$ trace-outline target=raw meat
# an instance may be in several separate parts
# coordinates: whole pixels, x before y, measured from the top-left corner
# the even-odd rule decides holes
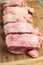
[[[4,24],[6,23],[15,22],[23,22],[21,21],[26,22],[27,22],[31,23],[32,21],[32,16],[30,14],[21,16],[19,13],[19,15],[15,14],[6,14],[3,16]]]
[[[21,7],[15,6],[17,7],[8,7],[4,10],[3,14],[9,14],[7,13],[14,14],[18,14],[19,15],[20,13],[21,17],[23,15],[28,15],[28,13],[34,14],[34,9],[29,7]]]
[[[37,58],[38,56],[38,51],[35,49],[31,50],[30,50],[26,53],[29,55],[34,58]]]
[[[6,35],[10,33],[19,33],[17,32],[22,33],[31,33],[29,34],[33,33],[36,34],[41,35],[38,29],[37,28],[33,28],[35,27],[30,23],[22,22],[17,22],[13,23],[9,23],[4,25],[4,30]]]
[[[27,6],[27,3],[23,0],[7,0],[3,3],[5,3],[3,7],[6,8],[4,7],[16,6],[22,7],[23,5],[23,7]]]
[[[4,30],[6,35],[10,33],[27,33],[32,34],[30,33],[36,34],[40,36],[41,36],[41,33],[40,33],[38,28],[34,28],[34,27],[31,23],[21,22],[16,22],[14,23],[9,23],[4,25]]]
[[[34,14],[34,9],[30,7],[28,7],[26,2],[23,0],[6,0],[4,3],[3,7],[4,7],[3,15],[4,25],[4,29],[6,37],[6,43],[8,51],[15,54],[21,54],[26,53],[32,57],[34,58],[38,57],[38,51],[36,50],[40,49],[40,48],[42,44],[41,43],[43,39],[43,37],[41,33],[40,34],[39,29],[32,24],[32,18],[31,14]]]
[[[41,38],[37,35],[33,34],[10,34],[6,36],[6,44],[8,48],[11,47],[17,47],[15,48],[20,47],[21,47],[29,49],[38,48],[40,48],[40,42]]]

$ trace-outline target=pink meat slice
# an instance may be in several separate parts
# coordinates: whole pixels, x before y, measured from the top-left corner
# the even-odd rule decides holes
[[[33,58],[37,58],[38,56],[38,51],[35,49],[31,50],[26,53]]]
[[[40,33],[38,29],[36,28],[34,28],[34,26],[32,24],[24,22],[17,22],[13,23],[9,23],[5,25],[4,26],[4,30],[6,35],[10,33],[18,33],[18,32],[22,33],[26,33],[27,32],[28,33],[32,33],[40,35]]]
[[[23,7],[27,6],[27,3],[23,0],[5,0],[5,2],[3,3],[5,3],[3,7],[6,8],[4,7],[16,6],[21,6],[19,7],[25,6]]]
[[[8,7],[4,10],[4,14],[10,13],[14,14],[18,14],[22,15],[26,14],[24,15],[28,14],[28,8],[26,7],[19,7],[15,6],[17,7]]]
[[[19,22],[17,21],[22,22],[22,21],[25,22],[32,22],[31,18],[33,17],[30,15],[31,14],[21,16],[19,13],[19,15],[15,14],[14,15],[12,14],[6,14],[3,16],[4,24],[6,23],[13,22]]]
[[[8,13],[12,14],[10,13],[15,14],[17,14],[20,15],[18,14],[23,15],[28,15],[28,13],[34,14],[34,9],[29,7],[19,7],[15,6],[17,7],[8,7],[4,10],[3,14],[10,14]]]
[[[34,34],[10,34],[6,36],[6,44],[9,49],[12,47],[16,48],[14,47],[18,48],[16,47],[22,47],[26,49],[31,49],[38,48],[39,49],[41,44],[40,41],[41,40],[39,36]],[[14,50],[14,49],[13,48],[13,50]]]

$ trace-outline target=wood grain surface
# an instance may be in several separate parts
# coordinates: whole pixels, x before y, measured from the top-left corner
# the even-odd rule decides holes
[[[5,41],[5,37],[3,27],[3,22],[2,18],[3,12],[2,14],[3,10],[3,9],[2,5],[4,4],[0,3],[0,63],[6,62],[15,61],[26,59],[32,59],[27,55],[26,54],[20,55],[16,55],[12,54],[7,51]],[[27,1],[29,6],[34,8],[35,10],[35,14],[33,16],[33,20],[34,20],[33,24],[37,27],[38,26],[41,33],[43,33],[43,6],[41,6],[41,4],[37,1]],[[42,57],[43,55],[43,43],[42,41],[42,46],[40,50],[38,51],[39,53],[39,57]]]
[[[0,63],[0,65],[43,65],[43,57],[39,57],[35,59],[27,59],[20,61],[22,60],[10,62]]]

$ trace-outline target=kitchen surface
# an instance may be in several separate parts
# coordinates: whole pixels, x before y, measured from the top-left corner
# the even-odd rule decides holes
[[[3,7],[2,6],[3,6],[3,0],[0,0],[0,63],[3,63],[3,62],[12,62],[12,61],[16,61],[15,63],[17,63],[18,60],[20,61],[18,63],[20,62],[21,59],[22,63],[23,63],[27,61],[28,62],[28,61],[31,63],[30,65],[32,65],[32,63],[30,61],[32,61],[33,60],[34,61],[34,59],[30,58],[28,55],[24,54],[23,55],[14,55],[14,54],[8,52],[6,48],[6,44],[5,44],[5,35],[4,35],[4,30],[3,30],[3,20],[2,20],[2,15],[4,14],[2,12],[3,12]],[[28,6],[33,7],[35,9],[35,14],[33,15],[33,23],[37,27],[38,26],[41,33],[43,33],[43,5],[41,5],[41,3],[40,4],[38,0],[27,0]],[[43,42],[42,43],[41,49],[38,51],[39,52],[39,62],[40,62],[40,64],[39,65],[41,65],[41,63],[42,63],[42,65],[43,65],[43,62],[40,62],[40,61],[43,61],[43,59],[41,60],[41,58],[43,58]],[[25,64],[21,64],[21,65],[25,65]],[[25,60],[25,61],[22,61],[22,60]],[[33,62],[33,65],[34,65],[34,62]],[[26,65],[29,65],[28,63]],[[14,65],[17,65],[17,64],[14,64]],[[28,60],[26,60],[27,58]],[[37,60],[36,58],[35,60]],[[37,65],[37,64],[35,64],[35,65]],[[6,65],[6,64],[3,64]],[[31,59],[32,59],[32,60]],[[29,61],[30,60],[30,61]],[[36,62],[35,62],[36,63]],[[10,64],[11,65],[11,64]],[[19,65],[19,64],[18,65]]]

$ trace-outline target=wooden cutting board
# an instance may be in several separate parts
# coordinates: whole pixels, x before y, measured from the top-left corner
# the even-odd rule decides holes
[[[9,62],[4,63],[0,63],[0,65],[43,65],[43,57],[38,57],[40,58],[32,59],[27,59],[20,61],[21,60],[17,61]]]
[[[3,20],[2,20],[2,15],[3,15],[2,12],[3,12],[3,8],[2,8],[2,2],[0,3],[0,63],[3,63],[3,62],[11,62],[11,61],[14,61],[16,64],[19,59],[21,62],[22,60],[28,59],[28,62],[31,63],[32,62],[32,59],[31,62],[29,60],[33,58],[31,58],[27,55],[26,54],[23,54],[23,55],[15,55],[8,52],[6,48],[6,44],[5,44],[5,36],[4,36],[3,24],[2,24]],[[27,0],[29,6],[33,7],[35,9],[35,14],[33,16],[34,19],[33,20],[35,21],[33,23],[35,26],[38,26],[41,33],[43,33],[43,6],[40,5],[40,3],[38,1],[29,1],[29,2]],[[42,42],[42,46],[41,49],[38,51],[39,53],[39,57],[42,58],[43,55],[43,42]],[[27,60],[22,62],[25,63]],[[39,59],[40,61],[43,61]],[[26,65],[29,65],[29,64],[26,64]],[[35,65],[37,65],[36,63]],[[23,64],[20,64],[23,65]],[[20,63],[22,63],[20,62]],[[30,65],[32,65],[30,64]],[[1,0],[0,0],[1,1]],[[34,59],[33,59],[34,60]],[[15,61],[16,61],[16,62]],[[34,62],[34,61],[33,61]],[[42,62],[43,63],[43,62]],[[1,64],[0,64],[1,65]],[[34,64],[33,64],[34,65]]]

